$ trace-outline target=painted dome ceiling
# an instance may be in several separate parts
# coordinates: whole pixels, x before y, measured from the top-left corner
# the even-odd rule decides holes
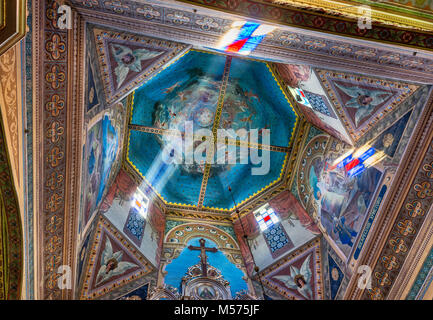
[[[244,202],[280,180],[283,174],[290,144],[298,117],[267,63],[249,59],[238,58],[212,53],[191,50],[158,73],[134,92],[127,149],[127,159],[157,194],[168,204],[221,210],[225,211],[233,208],[233,202],[229,190],[231,186],[234,198],[238,204]],[[207,161],[203,148],[207,145],[212,145],[212,139],[222,132],[217,129],[225,129],[226,138],[218,140],[215,150]],[[237,152],[230,151],[230,147],[235,145],[238,138]],[[269,153],[269,161],[265,159]],[[256,174],[252,174],[252,170],[256,170]]]

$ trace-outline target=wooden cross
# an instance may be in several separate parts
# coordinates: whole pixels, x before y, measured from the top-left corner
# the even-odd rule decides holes
[[[200,250],[200,254],[202,269],[202,274],[205,278],[207,275],[207,260],[206,251],[212,252],[216,252],[219,251],[215,248],[213,248],[205,247],[205,239],[201,238],[199,241],[200,243],[200,247],[198,247],[190,245],[188,248],[191,250]]]

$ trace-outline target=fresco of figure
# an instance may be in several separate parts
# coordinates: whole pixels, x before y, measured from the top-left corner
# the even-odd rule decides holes
[[[293,88],[299,88],[301,83],[301,82],[305,82],[309,80],[311,76],[312,72],[311,67],[306,65],[281,64],[277,64],[277,68],[279,72],[285,83],[289,86]]]
[[[106,237],[105,247],[102,253],[101,257],[100,268],[96,277],[96,285],[108,280],[115,276],[122,275],[128,270],[139,266],[133,263],[125,261],[122,262],[123,252],[119,251],[113,253],[112,245],[110,240]]]
[[[312,271],[310,267],[311,253],[304,261],[300,269],[299,269],[292,265],[290,267],[290,275],[277,275],[272,277],[282,282],[289,288],[295,290],[301,294],[301,295],[307,299],[314,299],[313,295],[310,282],[312,277]]]
[[[153,51],[144,48],[138,49],[133,50],[125,46],[118,44],[112,44],[111,47],[112,53],[114,58],[117,63],[117,66],[114,71],[117,79],[117,90],[122,85],[128,75],[130,71],[136,72],[140,72],[142,69],[142,61],[152,59],[161,55],[163,53],[160,51]]]
[[[387,101],[392,95],[392,93],[388,91],[380,90],[365,89],[360,87],[352,86],[347,86],[341,85],[335,82],[335,86],[341,90],[342,92],[350,97],[350,100],[345,103],[345,107],[357,109],[355,116],[355,122],[356,128],[367,117],[372,115],[372,113],[377,106]]]
[[[98,204],[102,198],[111,170],[111,168],[115,160],[117,153],[119,140],[118,133],[113,125],[113,123],[108,116],[104,116],[102,123],[102,158],[101,177],[99,183],[99,189],[96,201]]]
[[[314,200],[317,205],[317,214],[320,222],[331,238],[339,244],[344,253],[348,254],[362,226],[366,212],[381,176],[381,172],[373,167],[368,168],[362,173],[355,177],[349,177],[343,168],[336,168],[331,171],[326,170],[329,166],[326,164],[331,160],[326,158],[322,160],[320,158],[313,160],[310,170],[309,181]]]

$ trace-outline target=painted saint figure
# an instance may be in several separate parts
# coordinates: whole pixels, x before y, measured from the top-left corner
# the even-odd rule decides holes
[[[123,252],[119,251],[113,253],[112,245],[110,240],[106,237],[105,247],[101,257],[101,266],[98,272],[96,279],[96,286],[103,282],[110,279],[115,276],[124,274],[128,270],[139,266],[133,263],[125,261],[121,261],[123,256]]]
[[[304,261],[300,269],[299,269],[294,266],[290,266],[290,275],[277,275],[272,277],[282,282],[289,288],[298,291],[301,295],[307,299],[314,299],[311,287],[310,282],[312,275],[312,271],[310,268],[311,253]]]
[[[117,89],[122,85],[130,71],[136,72],[140,72],[142,69],[142,61],[151,59],[157,57],[163,53],[159,51],[152,51],[144,48],[138,49],[133,50],[125,46],[118,44],[112,44],[111,48],[114,58],[117,63],[117,68],[116,66],[115,72],[117,79]]]
[[[350,100],[345,103],[345,107],[353,108],[357,109],[355,116],[355,125],[358,127],[361,121],[368,116],[371,116],[373,111],[375,107],[385,102],[392,96],[392,92],[381,90],[370,90],[358,87],[352,86],[345,86],[335,83],[335,86],[338,88],[351,98]]]

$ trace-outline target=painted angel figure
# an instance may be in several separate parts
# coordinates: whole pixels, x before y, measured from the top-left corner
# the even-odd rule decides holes
[[[113,44],[111,48],[114,58],[118,65],[115,69],[115,73],[117,78],[117,89],[122,85],[130,71],[139,72],[143,69],[141,63],[144,60],[148,60],[158,56],[163,53],[159,51],[152,51],[144,48],[138,49],[133,50],[125,46],[117,44]]]
[[[297,291],[303,296],[307,299],[313,299],[313,295],[310,283],[311,278],[312,274],[310,267],[311,253],[305,260],[302,265],[300,269],[290,265],[290,275],[279,275],[272,277],[282,282],[289,288]]]
[[[355,108],[357,109],[355,116],[355,121],[356,127],[366,116],[370,115],[374,108],[380,104],[386,101],[392,94],[391,92],[380,90],[370,90],[357,87],[348,87],[340,85],[337,83],[334,85],[352,98],[345,104],[346,107]]]
[[[120,275],[130,269],[134,267],[139,267],[135,264],[130,262],[122,261],[123,252],[119,251],[113,253],[111,242],[107,237],[104,250],[102,253],[101,260],[101,266],[97,275],[96,280],[97,281],[96,285],[97,285],[115,276]]]

